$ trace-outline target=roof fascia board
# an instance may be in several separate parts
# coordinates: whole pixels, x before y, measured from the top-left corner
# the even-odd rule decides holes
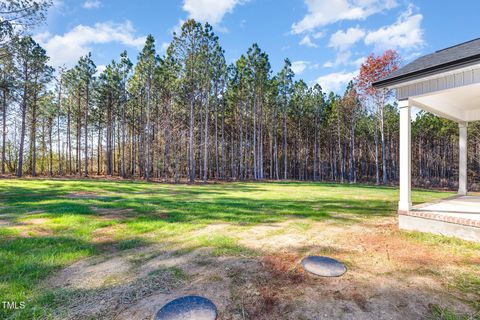
[[[392,88],[402,86],[409,82],[416,81],[421,81],[425,79],[430,76],[436,77],[439,74],[441,74],[448,72],[457,72],[458,70],[466,68],[467,70],[473,66],[480,64],[480,55],[476,55],[474,56],[436,66],[413,72],[390,79],[382,80],[372,84],[377,88]]]
[[[476,63],[471,65],[462,67],[462,68],[455,69],[448,71],[441,72],[424,77],[420,77],[416,79],[404,82],[403,82],[393,85],[386,87],[389,89],[395,89],[407,86],[414,84],[416,84],[435,79],[439,79],[447,76],[452,75],[458,74],[467,71],[471,71],[475,70],[480,69],[480,63]]]

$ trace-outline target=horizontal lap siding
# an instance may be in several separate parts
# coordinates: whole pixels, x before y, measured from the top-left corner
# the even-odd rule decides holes
[[[480,83],[480,69],[475,69],[473,70],[468,70],[461,72],[423,81],[405,86],[399,87],[396,90],[397,99],[402,100],[421,95],[438,91],[450,89],[473,84]]]

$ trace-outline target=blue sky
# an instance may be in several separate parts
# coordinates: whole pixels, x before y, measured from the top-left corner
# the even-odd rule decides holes
[[[208,21],[213,25],[226,52],[227,63],[233,62],[255,42],[268,53],[274,73],[280,69],[286,56],[292,61],[297,78],[302,78],[310,85],[318,82],[327,90],[342,91],[345,85],[356,73],[363,58],[372,52],[379,53],[386,49],[397,49],[406,63],[419,55],[479,37],[478,16],[480,1],[469,0],[445,1],[422,0],[414,1],[392,0],[156,0],[54,0],[54,7],[50,9],[46,24],[34,31],[34,38],[44,46],[51,57],[51,64],[73,66],[80,56],[92,51],[95,62],[100,70],[126,48],[133,61],[142,47],[146,35],[151,34],[155,37],[158,51],[162,54],[172,37],[172,32],[178,29],[182,21],[191,17],[203,22]]]

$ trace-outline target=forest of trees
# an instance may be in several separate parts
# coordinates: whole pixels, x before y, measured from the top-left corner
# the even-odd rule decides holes
[[[18,33],[6,42],[3,33],[0,48],[0,97],[2,128],[0,169],[3,175],[60,176],[114,176],[152,180],[179,181],[290,179],[320,181],[394,183],[398,180],[399,113],[389,91],[378,92],[370,86],[372,82],[398,68],[401,59],[391,50],[377,56],[371,54],[361,67],[358,78],[351,81],[342,95],[323,91],[320,83],[310,86],[302,80],[296,80],[289,60],[285,59],[283,68],[275,73],[271,68],[268,55],[255,43],[233,64],[227,65],[221,44],[210,25],[188,20],[174,37],[164,56],[157,53],[153,36],[148,37],[134,65],[125,50],[99,74],[90,54],[83,56],[73,68],[52,68],[45,50],[28,35]],[[413,164],[414,184],[453,187],[456,183],[458,150],[458,128],[456,124],[421,111],[413,119]],[[469,126],[469,180],[473,183],[480,179],[480,125],[474,123]]]

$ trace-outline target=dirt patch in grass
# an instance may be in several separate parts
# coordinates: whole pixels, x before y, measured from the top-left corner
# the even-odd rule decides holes
[[[0,220],[0,227],[6,227],[12,225],[12,222],[7,220]]]
[[[26,213],[24,214],[26,215],[33,215],[45,213],[45,211],[43,210],[32,210],[34,211],[30,211]]]
[[[16,222],[10,221],[7,227],[11,227],[18,231],[17,235],[24,238],[37,237],[46,237],[51,236],[55,233],[51,229],[47,227],[48,223],[50,220],[46,218],[35,218],[31,219],[27,219]]]
[[[46,237],[51,236],[53,235],[53,231],[48,229],[37,226],[30,227],[22,226],[15,226],[12,228],[18,230],[18,232],[17,236],[24,238],[37,237]]]
[[[130,208],[105,208],[91,207],[92,211],[94,211],[97,215],[101,216],[102,219],[107,220],[124,219],[132,217],[132,213],[134,213],[134,210]]]
[[[155,215],[155,216],[161,219],[164,219],[165,220],[169,218],[169,214],[165,212],[157,212],[153,214]]]
[[[182,272],[177,269],[160,269],[152,272],[145,276],[137,278],[131,281],[127,281],[123,278],[109,278],[105,279],[103,287],[92,290],[74,290],[64,293],[60,298],[64,305],[56,310],[56,317],[59,319],[119,319],[118,315],[133,305],[155,293],[158,294],[159,292],[168,293],[184,283],[185,279]]]
[[[96,229],[92,234],[92,241],[97,244],[113,244],[115,240],[117,235],[115,234],[118,232],[122,232],[120,231],[126,227],[122,224],[118,225],[108,226]]]
[[[22,224],[29,225],[41,225],[45,224],[50,220],[46,218],[32,218],[34,219],[30,219],[22,220]]]
[[[246,264],[261,265],[254,261],[239,261],[225,257],[213,258],[209,257],[208,251],[200,250],[181,255],[174,251],[166,250],[158,246],[153,247],[134,249],[112,254],[108,257],[91,259],[79,262],[61,271],[47,281],[44,286],[50,288],[56,288],[63,306],[56,311],[55,318],[61,319],[72,317],[82,319],[150,319],[159,308],[170,300],[183,295],[194,294],[206,296],[216,303],[222,315],[229,300],[229,280],[228,274],[233,268],[250,269]]]
[[[29,225],[41,224],[45,223],[48,219],[39,218],[37,219],[26,219],[22,220],[19,222],[15,222],[16,219],[22,216],[31,216],[44,213],[46,211],[40,210],[33,210],[35,211],[30,211],[21,215],[8,213],[2,214],[0,214],[0,227],[5,227],[24,224],[31,224]]]
[[[25,230],[23,230],[18,234],[22,237],[47,237],[53,235],[53,234],[54,233],[49,230],[34,228],[27,231]]]
[[[80,192],[75,192],[69,193],[66,195],[65,196],[66,198],[75,199],[102,199],[106,197],[104,196],[98,195],[97,193],[89,191],[78,191]]]
[[[50,288],[58,288],[76,290],[85,290],[83,291],[98,289],[104,286],[106,280],[113,278],[122,278],[128,281],[133,276],[129,273],[130,265],[126,259],[120,255],[107,255],[106,257],[89,259],[78,262],[62,270],[50,278],[46,282],[46,286]]]

